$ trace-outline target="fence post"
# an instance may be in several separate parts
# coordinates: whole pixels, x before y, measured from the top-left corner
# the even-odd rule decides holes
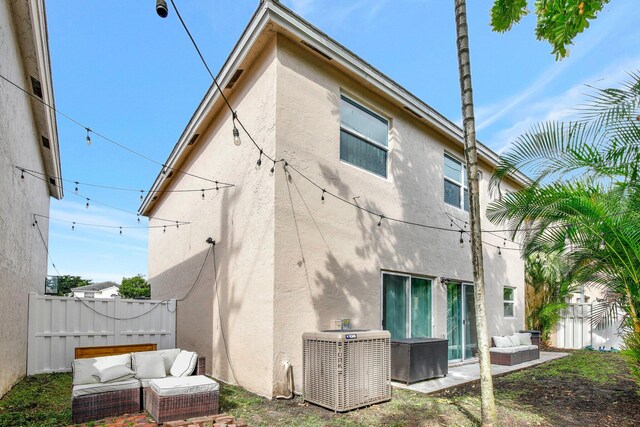
[[[125,344],[124,343],[122,338],[121,323],[117,318],[121,317],[121,313],[123,312],[121,305],[122,304],[120,295],[113,298],[114,302],[114,320],[113,318],[114,325],[114,337],[115,345]]]
[[[37,295],[35,292],[28,292],[28,326],[27,349],[27,375],[31,375],[36,372],[37,355],[35,334],[36,328],[36,321],[37,311],[35,306]]]

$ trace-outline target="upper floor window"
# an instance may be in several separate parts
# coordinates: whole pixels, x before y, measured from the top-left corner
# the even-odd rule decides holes
[[[341,118],[340,145],[340,159],[346,162],[386,178],[387,174],[388,130],[388,121],[377,114],[360,105],[348,98],[341,96],[340,114]]]
[[[514,317],[514,288],[508,287],[503,287],[503,293],[504,317]]]
[[[456,159],[448,154],[444,154],[444,201],[448,204],[469,211],[469,195],[467,185],[467,181],[466,166]]]

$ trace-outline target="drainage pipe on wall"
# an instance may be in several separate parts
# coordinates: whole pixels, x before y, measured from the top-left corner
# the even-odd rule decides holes
[[[287,377],[287,385],[289,393],[290,393],[289,396],[275,396],[276,399],[292,399],[294,396],[294,389],[293,372],[293,368],[291,364],[287,361],[286,360],[284,364],[285,368],[285,373]]]

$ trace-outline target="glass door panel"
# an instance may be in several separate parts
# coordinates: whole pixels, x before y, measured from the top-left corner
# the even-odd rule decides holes
[[[412,277],[411,282],[411,338],[416,338],[431,337],[431,280]]]
[[[406,284],[409,277],[389,274],[383,274],[383,329],[389,331],[392,339],[402,339],[407,338],[406,333],[406,322],[407,318],[406,305]]]
[[[460,283],[449,283],[447,286],[447,327],[448,349],[448,359],[451,360],[462,359],[462,295]]]
[[[475,357],[477,353],[477,336],[476,321],[475,304],[474,289],[473,285],[469,285],[465,284],[464,286],[465,324],[465,332],[464,359],[468,358]]]

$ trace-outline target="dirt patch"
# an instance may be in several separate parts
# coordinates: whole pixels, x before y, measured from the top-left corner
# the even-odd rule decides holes
[[[640,425],[640,397],[637,392],[638,387],[628,374],[628,366],[619,354],[591,352],[574,352],[569,358],[553,361],[543,365],[501,377],[494,378],[494,387],[498,405],[518,405],[529,408],[535,413],[543,418],[548,425],[569,426],[599,425],[632,426]],[[462,396],[479,396],[479,386],[464,386],[438,394],[439,397],[454,398]]]

